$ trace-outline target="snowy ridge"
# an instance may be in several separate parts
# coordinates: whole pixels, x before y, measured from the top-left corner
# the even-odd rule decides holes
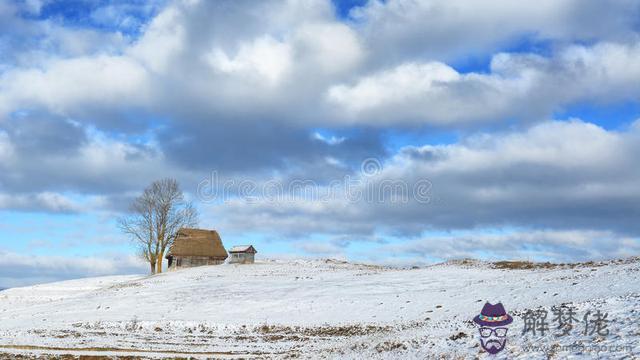
[[[602,354],[599,356],[618,358],[639,353],[640,264],[637,260],[532,269],[495,268],[495,263],[453,262],[418,269],[392,269],[377,266],[351,264],[335,260],[264,261],[254,265],[219,265],[182,270],[153,276],[109,276],[10,289],[0,292],[0,350],[9,353],[130,354],[143,357],[177,356],[177,353],[194,357],[250,357],[287,358],[312,354],[324,358],[427,358],[453,354],[461,358],[482,355],[471,320],[486,301],[494,303],[500,300],[515,318],[509,344],[502,355],[509,358],[529,358],[533,354],[525,351],[528,345],[543,344],[556,345],[556,350],[538,350],[538,356],[557,350],[557,346],[583,340],[600,344],[632,344],[631,350]],[[540,338],[520,336],[522,321],[519,318],[527,310],[571,303],[581,311],[600,309],[615,320],[609,325],[612,335],[601,339],[576,333],[560,339],[550,335]],[[562,353],[562,357],[572,356],[572,353]]]

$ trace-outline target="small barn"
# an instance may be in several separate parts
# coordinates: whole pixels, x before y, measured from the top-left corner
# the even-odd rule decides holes
[[[213,230],[197,229],[189,229],[185,228],[178,231],[178,233],[166,256],[168,260],[168,270],[174,270],[183,268],[207,265],[216,265],[224,263],[228,256],[217,231]]]
[[[240,246],[235,246],[230,249],[229,252],[231,256],[229,263],[252,264],[255,260],[255,255],[257,252],[255,248],[251,245],[238,245]]]

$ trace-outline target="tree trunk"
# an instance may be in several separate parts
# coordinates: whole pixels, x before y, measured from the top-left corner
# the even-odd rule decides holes
[[[157,261],[157,268],[156,273],[162,273],[162,269],[163,257],[161,256],[160,255]]]
[[[156,263],[151,261],[150,260],[151,274],[155,274],[156,268]]]

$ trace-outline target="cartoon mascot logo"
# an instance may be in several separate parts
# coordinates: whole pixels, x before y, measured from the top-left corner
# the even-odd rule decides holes
[[[480,314],[476,316],[473,320],[479,327],[480,340],[482,348],[491,354],[496,354],[504,349],[506,344],[508,328],[506,326],[512,323],[513,319],[510,315],[507,314],[501,302],[494,305],[487,302],[483,307]]]

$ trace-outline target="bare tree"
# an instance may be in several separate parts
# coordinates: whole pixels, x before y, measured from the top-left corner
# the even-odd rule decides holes
[[[163,260],[165,252],[175,239],[179,230],[184,227],[196,227],[198,222],[198,215],[197,211],[191,202],[186,201],[177,181],[173,179],[168,178],[153,182],[141,195],[134,200],[130,207],[130,213],[118,219],[119,228],[137,244],[141,257],[149,263],[151,268],[151,273],[161,273]]]
[[[120,228],[123,232],[131,237],[138,247],[139,255],[150,264],[152,274],[156,272],[157,253],[154,228],[154,204],[151,198],[145,191],[142,195],[135,199],[130,206],[130,213],[118,219],[118,223]]]

